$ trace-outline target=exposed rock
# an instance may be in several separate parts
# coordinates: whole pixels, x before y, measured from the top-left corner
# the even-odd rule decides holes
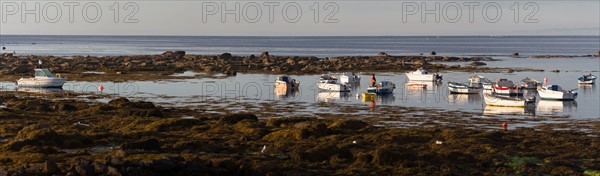
[[[331,125],[328,127],[332,129],[351,130],[358,130],[366,127],[370,125],[369,124],[360,120],[341,120],[335,122]]]
[[[517,52],[513,52],[512,55],[514,57],[518,57],[519,55],[519,53]]]
[[[435,56],[437,53],[435,51],[431,51],[430,54],[430,55]]]
[[[261,57],[265,58],[263,57],[269,57],[269,53],[270,52],[266,51],[261,53]]]
[[[15,67],[10,71],[13,73],[21,74],[22,73],[31,73],[32,71],[32,70],[31,66],[27,65],[19,65]]]
[[[57,173],[60,172],[60,169],[57,164],[53,161],[45,161],[43,167],[43,173],[47,174],[48,175],[52,175]]]
[[[487,65],[487,64],[483,62],[476,61],[469,64],[471,66],[482,66]]]

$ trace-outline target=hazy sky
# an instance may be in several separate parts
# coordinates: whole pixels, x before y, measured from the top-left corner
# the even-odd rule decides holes
[[[508,0],[494,1],[396,1],[392,0],[382,1],[353,0],[339,1],[197,1],[190,0],[178,1],[111,1],[107,0],[97,1],[18,1],[0,0],[2,14],[0,34],[41,34],[64,35],[74,34],[81,35],[89,34],[100,35],[282,35],[600,35],[600,0],[568,1],[512,1]],[[239,21],[235,20],[237,13]]]

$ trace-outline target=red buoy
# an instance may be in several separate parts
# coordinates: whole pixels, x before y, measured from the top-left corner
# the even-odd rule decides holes
[[[104,89],[104,88],[101,84],[98,88],[98,89],[101,93]]]
[[[503,122],[502,125],[501,125],[504,130],[508,129],[507,128],[507,123],[505,122]]]

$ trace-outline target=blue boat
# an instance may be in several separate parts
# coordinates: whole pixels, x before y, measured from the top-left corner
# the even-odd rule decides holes
[[[390,81],[383,81],[377,83],[373,86],[369,86],[367,90],[367,92],[371,93],[382,94],[386,94],[393,93],[394,89],[396,88],[395,84]]]

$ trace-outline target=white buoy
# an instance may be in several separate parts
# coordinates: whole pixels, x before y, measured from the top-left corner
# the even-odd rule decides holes
[[[263,152],[263,154],[267,152],[266,147],[266,145],[264,145],[261,151],[262,154]]]
[[[357,142],[355,140],[351,143],[356,144],[357,144]]]
[[[443,144],[443,142],[438,140],[436,140],[436,144],[439,145]]]

